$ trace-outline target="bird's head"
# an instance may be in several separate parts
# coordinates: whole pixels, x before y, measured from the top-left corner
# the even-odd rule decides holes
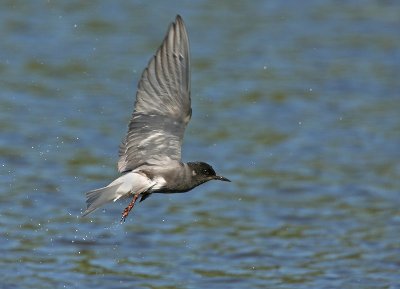
[[[212,166],[206,163],[202,162],[189,162],[188,165],[192,172],[192,179],[196,181],[197,185],[204,183],[211,180],[217,180],[230,182],[230,180],[224,177],[217,175],[215,171],[212,167]]]

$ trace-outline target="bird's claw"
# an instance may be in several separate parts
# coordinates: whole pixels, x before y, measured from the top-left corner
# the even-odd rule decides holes
[[[131,210],[132,210],[139,195],[140,194],[135,194],[132,200],[129,204],[124,210],[122,213],[121,222],[120,220],[121,224],[125,222]]]
[[[120,222],[123,223],[125,222],[127,217],[129,214],[129,207],[127,207],[127,209],[126,207],[122,213],[122,216]]]

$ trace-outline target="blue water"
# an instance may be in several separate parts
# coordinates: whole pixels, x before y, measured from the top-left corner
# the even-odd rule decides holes
[[[197,1],[192,3],[145,1],[112,2],[108,1],[73,2],[67,1],[7,1],[0,4],[0,280],[1,288],[319,288],[400,288],[400,162],[400,36],[400,2],[360,1]],[[137,206],[124,225],[118,222],[127,201],[109,205],[86,218],[79,217],[85,207],[84,192],[106,185],[118,176],[116,169],[118,146],[126,131],[134,101],[136,85],[142,71],[162,40],[168,25],[178,13],[184,18],[189,32],[192,58],[192,120],[186,131],[183,155],[185,161],[201,160],[211,163],[218,173],[232,179],[232,183],[210,182],[186,194],[153,196]]]

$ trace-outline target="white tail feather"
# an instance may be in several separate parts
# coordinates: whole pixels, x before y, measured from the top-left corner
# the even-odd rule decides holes
[[[136,172],[130,172],[123,175],[117,179],[107,186],[102,188],[90,191],[86,193],[87,201],[86,199],[87,208],[81,216],[85,216],[87,215],[108,202],[115,201],[122,197],[127,196],[131,194],[139,194],[147,191],[151,189],[156,183],[148,178],[144,175]]]
[[[88,214],[92,212],[101,206],[115,199],[115,200],[119,198],[117,197],[116,199],[116,192],[120,184],[116,184],[116,185],[104,187],[102,188],[87,192],[86,195],[87,199],[86,201],[87,205],[87,209],[85,211],[82,216],[86,216]]]

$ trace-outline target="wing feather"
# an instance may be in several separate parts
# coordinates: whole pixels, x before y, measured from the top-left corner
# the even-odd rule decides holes
[[[160,159],[165,157],[180,161],[181,157],[181,148],[185,129],[191,117],[190,80],[190,66],[189,43],[186,29],[182,18],[178,15],[175,22],[170,25],[164,40],[144,71],[138,85],[134,110],[129,125],[128,133],[120,145],[118,167],[119,172],[129,171],[145,163],[152,158]]]

